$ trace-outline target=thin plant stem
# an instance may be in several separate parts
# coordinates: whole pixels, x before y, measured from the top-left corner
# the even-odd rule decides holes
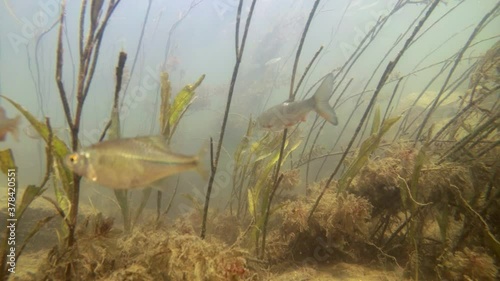
[[[284,176],[285,175],[281,174],[278,179],[273,186],[269,199],[269,201],[266,207],[266,212],[264,217],[264,221],[262,229],[261,253],[260,258],[263,259],[265,254],[266,235],[267,233],[267,225],[269,218],[271,210],[271,205],[276,192]]]
[[[308,73],[311,67],[317,58],[318,56],[322,51],[324,47],[322,45],[315,54],[307,66],[297,85],[297,86],[293,94],[293,97],[295,97],[305,77]]]
[[[290,84],[289,101],[293,101],[297,92],[298,88],[294,91],[294,84],[296,72],[302,49],[311,22],[315,12],[319,4],[320,0],[316,0],[314,3],[303,31],[297,51],[292,72],[291,82]],[[276,184],[278,180],[278,177],[282,163],[284,150],[286,142],[288,129],[286,127],[283,132],[283,137],[280,148],[280,151],[274,175],[274,183]],[[312,64],[310,62],[309,66]]]
[[[336,92],[347,76],[347,75],[356,62],[374,40],[389,18],[396,12],[404,6],[404,1],[399,1],[395,5],[391,12],[386,16],[378,19],[376,24],[370,29],[361,41],[354,52],[351,55],[341,68],[335,77],[335,79],[343,73],[341,78],[337,85],[334,89],[332,95]],[[356,111],[356,109],[360,104],[361,96],[360,96],[356,105],[356,108],[352,111],[348,120],[350,120]],[[332,150],[334,149],[336,145],[340,140],[342,134],[341,132],[338,136],[334,146],[333,145]],[[316,179],[320,173],[323,166],[327,159],[325,159],[320,169],[318,170]],[[341,97],[340,94],[334,105],[334,107],[337,105]],[[342,132],[346,129],[349,121],[344,124]],[[318,133],[319,135],[323,129],[323,125]],[[311,128],[309,134],[311,134],[313,128]],[[311,149],[313,149],[315,143],[313,143]]]
[[[320,0],[316,0],[314,3],[303,31],[297,51],[293,67],[289,94],[290,101],[293,101],[295,99],[295,95],[297,92],[297,88],[294,92],[294,83],[299,61],[301,53],[310,24],[314,16],[316,10],[319,4]]]
[[[74,130],[72,124],[70,108],[62,79],[63,79],[62,73],[63,65],[63,51],[62,42],[63,30],[65,22],[65,13],[64,13],[66,5],[66,0],[63,0],[61,7],[62,12],[60,18],[58,38],[57,46],[56,65],[56,81],[58,88],[66,119],[67,123],[70,125],[73,136],[74,134]]]
[[[166,209],[165,210],[163,213],[164,216],[166,216],[169,212],[172,206],[173,201],[177,192],[179,185],[180,177],[178,177],[176,183],[176,185],[173,192],[172,197],[171,197]]]
[[[225,110],[217,147],[213,161],[210,178],[209,179],[205,201],[201,232],[200,236],[204,240],[206,233],[206,223],[208,212],[210,197],[214,182],[215,178],[215,175],[217,171],[220,154],[222,149],[222,145],[229,114],[230,109],[235,86],[245,46],[248,33],[254,10],[256,2],[256,0],[253,0],[251,4],[245,27],[240,50],[237,53],[236,62],[234,67],[232,76]],[[237,14],[237,18],[241,16],[241,14]],[[241,3],[244,0],[240,0]]]
[[[489,119],[489,120],[485,122],[468,135],[463,138],[447,151],[446,151],[437,163],[437,164],[441,164],[448,157],[467,145],[470,141],[483,132],[489,128],[489,126],[494,126],[495,122],[500,118],[500,112],[498,112],[493,116]]]
[[[469,47],[471,45],[472,41],[480,32],[489,18],[498,10],[500,6],[500,2],[498,2],[482,19],[478,24],[463,47],[462,47],[457,56],[454,63],[451,68],[440,90],[429,111],[426,115],[422,123],[419,128],[417,133],[415,137],[415,146],[419,139],[430,117],[434,111],[440,98],[460,61],[465,52]]]
[[[152,0],[148,0],[148,3],[146,13],[143,21],[141,30],[138,42],[136,48],[136,50],[130,71],[130,78],[133,75],[138,58],[140,50],[141,49],[144,35],[144,33],[147,21],[148,21],[152,3]],[[128,79],[127,83],[124,88],[123,93],[124,98],[126,94],[129,86],[130,82],[131,79]]]
[[[243,3],[243,1],[239,1],[237,13],[236,23],[235,28],[235,49],[236,57],[239,57],[239,43],[240,39],[239,38],[239,34],[241,18],[241,14]]]
[[[407,49],[409,45],[432,13],[440,1],[438,0],[434,0],[434,1],[429,8],[423,17],[413,31],[396,57],[393,61],[389,62],[380,80],[374,93],[373,94],[369,104],[366,109],[346,149],[339,162],[327,181],[322,191],[316,200],[315,203],[311,209],[308,217],[308,221],[310,221],[320,201],[340,168],[359,133],[364,123],[367,118],[370,111],[374,104],[377,97],[388,78],[390,74],[399,61],[400,59]]]
[[[316,144],[322,131],[322,130],[326,124],[326,120],[323,120],[323,121],[314,139],[309,152],[308,157],[308,163],[309,163],[312,156],[313,151]],[[307,164],[306,171],[306,190],[307,190],[309,183],[309,174],[310,166],[311,165]],[[350,85],[353,80],[353,78],[351,78],[344,88],[344,89],[339,96],[339,98],[345,93],[347,89]],[[326,157],[321,166],[318,170],[318,175],[321,170],[323,166],[326,161]],[[318,115],[315,120],[315,122],[319,119]],[[308,136],[308,140],[310,138],[309,137],[310,133]],[[336,144],[335,144],[332,149],[334,148]],[[308,143],[306,142],[305,146]],[[339,99],[336,100],[339,101]]]

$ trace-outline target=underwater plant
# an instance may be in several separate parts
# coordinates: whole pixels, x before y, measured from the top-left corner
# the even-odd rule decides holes
[[[206,233],[206,224],[209,206],[210,197],[218,167],[221,150],[230,109],[234,91],[235,84],[238,76],[239,69],[243,56],[244,50],[251,21],[256,2],[256,0],[252,1],[248,14],[241,42],[239,38],[241,14],[243,4],[243,0],[240,0],[238,7],[236,20],[235,43],[236,60],[232,75],[231,81],[227,98],[227,101],[218,142],[217,148],[214,152],[212,141],[211,139],[211,172],[207,188],[205,200],[204,211],[200,236],[205,239]]]
[[[82,1],[80,13],[80,67],[75,113],[65,98],[62,71],[63,46],[65,14],[59,19],[58,68],[56,81],[72,136],[71,143],[66,144],[52,132],[49,120],[42,122],[14,101],[6,99],[16,107],[41,136],[47,147],[47,178],[39,187],[29,186],[25,193],[26,203],[41,196],[53,205],[56,214],[41,220],[27,240],[52,218],[60,215],[62,227],[56,230],[60,243],[50,250],[33,278],[39,280],[344,280],[354,272],[364,275],[356,279],[371,279],[370,270],[377,269],[384,280],[497,280],[500,257],[500,190],[500,169],[498,140],[499,102],[499,41],[482,57],[473,46],[498,40],[498,35],[482,39],[479,34],[498,14],[500,4],[493,4],[474,25],[472,33],[467,34],[455,53],[450,53],[454,33],[414,64],[413,52],[430,32],[467,1],[398,1],[380,14],[356,36],[355,44],[346,50],[340,64],[324,55],[337,53],[337,30],[354,13],[381,2],[358,6],[359,2],[348,1],[338,23],[333,24],[328,45],[307,34],[327,14],[330,2],[317,0],[309,3],[311,11],[302,11],[304,29],[298,34],[287,59],[283,53],[274,52],[258,71],[269,68],[286,74],[286,80],[276,75],[272,85],[264,83],[245,92],[258,97],[284,94],[300,103],[322,80],[308,82],[309,77],[325,73],[333,76],[335,83],[331,93],[341,126],[329,128],[318,118],[276,133],[260,132],[251,117],[246,128],[230,129],[235,102],[245,103],[244,94],[238,94],[238,86],[245,83],[246,48],[258,1],[235,1],[235,61],[226,97],[209,96],[216,102],[223,99],[225,107],[218,139],[210,139],[210,179],[203,197],[185,194],[189,207],[174,204],[177,191],[188,188],[179,179],[165,208],[162,192],[154,194],[151,188],[138,191],[114,191],[126,231],[118,231],[113,218],[98,213],[85,214],[85,204],[78,209],[79,178],[63,166],[62,157],[79,147],[78,134],[82,109],[97,61],[109,9],[120,1]],[[165,69],[160,71],[154,111],[150,117],[168,143],[181,133],[192,102],[196,99],[205,75],[173,94],[174,76]],[[123,50],[117,58],[115,94],[109,120],[99,141],[121,138],[119,102],[125,96],[128,81],[122,77],[127,55]],[[194,0],[187,11],[170,20],[175,23],[168,31],[165,62],[178,42],[171,36],[192,8],[202,2]],[[457,94],[459,108],[449,119],[435,117],[447,98]],[[149,1],[132,63],[132,73],[143,47],[142,41],[153,2]],[[399,112],[400,99],[424,100],[424,95],[430,96],[418,114],[413,107]],[[426,66],[419,65],[442,46],[450,57]],[[387,45],[387,33],[394,33],[390,21],[405,17],[400,35]],[[0,158],[1,168],[15,166],[9,151],[1,151]],[[54,186],[55,200],[44,196],[46,181]],[[301,54],[309,42],[315,43],[304,53],[313,57],[307,64],[300,61]],[[159,220],[177,206],[175,222]],[[152,196],[156,201],[156,215],[147,206]],[[369,52],[382,42],[384,48],[374,55]],[[217,199],[219,188],[230,187]],[[441,69],[435,72],[424,71],[434,66]],[[219,153],[227,149],[227,162]],[[267,43],[255,42],[257,50]],[[358,73],[359,68],[368,69],[368,73]],[[260,83],[260,77],[247,83]],[[4,255],[7,248],[0,248],[0,254]]]
[[[40,186],[30,185],[26,187],[21,197],[20,203],[8,201],[7,213],[9,217],[14,223],[6,226],[5,230],[2,234],[0,242],[0,263],[0,280],[8,280],[10,275],[15,272],[15,263],[10,260],[11,257],[18,259],[20,258],[24,249],[30,241],[42,228],[46,224],[54,218],[56,214],[48,216],[38,221],[36,225],[32,228],[22,242],[16,246],[15,235],[16,229],[18,230],[23,221],[23,216],[25,212],[29,207],[33,201],[42,196],[46,189],[46,185],[49,181],[50,176],[52,172],[51,166],[53,146],[47,144],[46,152],[48,156],[47,170]],[[15,179],[13,173],[17,173],[17,167],[11,149],[0,151],[0,170],[8,177]],[[17,198],[15,188],[13,191],[8,190],[10,198]],[[47,129],[51,132],[49,118],[46,122]],[[49,132],[49,143],[52,144],[52,134]],[[13,240],[11,239],[14,232]]]

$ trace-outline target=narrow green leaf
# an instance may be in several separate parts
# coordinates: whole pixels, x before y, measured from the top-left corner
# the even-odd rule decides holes
[[[145,207],[150,197],[152,190],[152,188],[146,188],[142,190],[142,198],[139,206],[136,212],[134,219],[133,225],[135,225],[137,221]]]
[[[393,117],[395,118],[385,119],[380,128],[378,133],[370,136],[361,144],[360,148],[356,157],[351,163],[339,180],[339,192],[343,192],[350,184],[354,178],[364,166],[367,162],[370,156],[378,147],[383,136],[391,127],[394,124],[398,121],[400,117]]]
[[[183,113],[188,107],[191,103],[193,99],[196,89],[201,83],[205,77],[203,74],[194,85],[186,85],[177,95],[174,99],[169,115],[169,124],[171,128],[175,128]]]
[[[375,116],[374,114],[373,122],[372,126],[371,135],[375,134],[379,131],[380,125],[380,109],[378,106],[375,111]]]
[[[4,96],[0,96],[8,101],[17,109],[18,109],[29,122],[38,133],[43,138],[46,143],[48,143],[49,131],[45,123],[39,121],[30,113],[20,105],[9,98]],[[53,150],[58,157],[63,158],[67,155],[70,151],[65,143],[60,139],[57,136],[53,135]]]
[[[116,197],[122,213],[122,215],[124,222],[124,230],[127,232],[131,230],[131,223],[129,205],[128,196],[128,192],[127,190],[123,190],[115,189],[114,191],[115,197]]]
[[[166,72],[160,72],[161,95],[160,116],[160,124],[161,132],[163,136],[168,138],[170,134],[170,125],[168,121],[169,119],[168,115],[170,112],[171,106],[170,102],[171,92],[171,86],[168,73]]]
[[[21,255],[24,249],[32,238],[41,230],[43,226],[44,226],[53,219],[56,215],[52,215],[47,217],[46,217],[43,219],[39,220],[35,226],[33,228],[28,234],[26,238],[24,240],[20,248],[17,253],[17,257],[18,259]]]
[[[6,176],[8,172],[8,169],[11,169],[16,168],[14,158],[11,149],[8,149],[0,151],[0,168],[2,172],[3,172]]]
[[[37,187],[33,185],[29,185],[25,190],[23,193],[22,197],[21,202],[18,207],[16,214],[16,217],[19,221],[22,217],[22,216],[27,208],[32,202],[46,190],[39,187]]]
[[[249,212],[255,220],[256,215],[255,210],[256,209],[254,197],[251,189],[248,189],[248,206]]]

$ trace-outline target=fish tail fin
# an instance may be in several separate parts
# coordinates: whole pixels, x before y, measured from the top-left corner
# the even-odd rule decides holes
[[[329,104],[328,102],[323,102],[321,103],[316,103],[315,108],[316,112],[323,118],[333,125],[335,126],[338,125],[338,119],[336,114],[334,110]]]
[[[16,141],[19,141],[19,132],[18,127],[21,120],[21,116],[17,115],[19,116],[16,116],[11,124],[10,129],[12,135]]]
[[[329,122],[334,125],[338,125],[338,120],[335,112],[333,108],[329,104],[330,95],[333,88],[334,82],[334,78],[332,73],[329,73],[323,80],[321,84],[316,91],[312,98],[314,102],[314,108],[317,113],[323,118]]]
[[[205,156],[208,149],[208,144],[203,144],[205,145],[202,145],[196,157],[196,166],[195,168],[196,170],[204,180],[208,180],[209,176],[208,170],[207,170],[202,161]]]

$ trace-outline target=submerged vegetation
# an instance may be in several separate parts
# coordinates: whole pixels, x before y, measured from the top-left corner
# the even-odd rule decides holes
[[[459,67],[469,49],[477,43],[478,35],[500,14],[500,2],[480,19],[460,49],[447,60],[438,64],[443,67],[401,115],[396,114],[398,96],[404,98],[404,84],[425,67],[403,75],[396,75],[397,67],[418,40],[465,1],[458,1],[440,18],[431,17],[442,1],[399,1],[370,28],[342,66],[334,71],[335,86],[332,95],[337,97],[333,107],[338,108],[356,76],[351,69],[362,62],[361,56],[372,44],[392,15],[416,3],[423,4],[420,12],[377,65],[357,100],[350,115],[338,119],[343,128],[335,128],[335,137],[329,134],[327,144],[318,142],[327,129],[319,117],[309,127],[299,124],[279,132],[260,132],[251,117],[240,142],[230,154],[230,178],[225,207],[214,207],[210,202],[212,189],[220,187],[217,179],[235,86],[239,80],[239,68],[245,61],[244,52],[256,1],[251,1],[247,15],[242,15],[245,1],[240,0],[237,10],[235,42],[236,56],[218,140],[203,136],[210,144],[210,175],[202,201],[187,194],[192,207],[167,224],[163,219],[171,208],[173,198],[162,208],[162,192],[158,190],[156,216],[150,216],[143,222],[139,219],[153,193],[151,188],[143,189],[138,207],[131,203],[132,191],[116,190],[115,196],[122,215],[123,225],[115,225],[115,219],[98,212],[79,212],[80,178],[65,167],[63,159],[71,152],[80,149],[80,126],[85,102],[94,73],[106,25],[121,1],[82,1],[80,18],[79,59],[75,107],[70,106],[62,75],[66,1],[62,2],[57,45],[56,81],[66,120],[71,132],[70,144],[54,134],[48,117],[42,122],[11,98],[1,97],[13,105],[38,132],[46,145],[46,174],[41,184],[28,186],[20,199],[16,218],[24,229],[22,215],[34,200],[46,200],[55,211],[35,224],[17,251],[18,259],[31,238],[53,219],[58,218],[62,222],[56,231],[58,242],[46,255],[34,275],[18,277],[6,270],[8,232],[2,234],[0,280],[205,280],[320,280],[326,267],[341,266],[345,263],[379,268],[391,273],[395,280],[497,280],[500,260],[500,151],[499,147],[500,93],[500,43],[497,36],[484,41],[495,42],[482,56],[466,59],[474,64],[465,68]],[[159,79],[159,132],[169,145],[194,99],[205,74],[173,95],[169,73],[164,68],[156,74]],[[98,141],[120,138],[123,124],[119,105],[126,92],[121,87],[128,54],[124,50],[118,54],[114,95],[110,118]],[[296,52],[290,84],[289,101],[293,101],[323,51],[323,46],[313,55],[296,86],[295,82],[302,50],[312,20],[321,1],[315,0]],[[433,119],[447,99],[460,89],[466,89],[459,99],[453,117]],[[0,152],[0,167],[3,173],[16,166],[11,149]],[[417,106],[432,86],[438,89],[422,110]],[[391,92],[389,102],[381,102],[382,91]],[[54,196],[47,196],[48,184],[54,191]],[[314,169],[318,169],[316,178],[309,176]],[[246,19],[244,28],[240,29],[241,19]],[[378,77],[375,89],[368,89]],[[172,195],[178,191],[179,180]],[[188,12],[197,5],[194,1]],[[355,128],[350,135],[347,128]]]

